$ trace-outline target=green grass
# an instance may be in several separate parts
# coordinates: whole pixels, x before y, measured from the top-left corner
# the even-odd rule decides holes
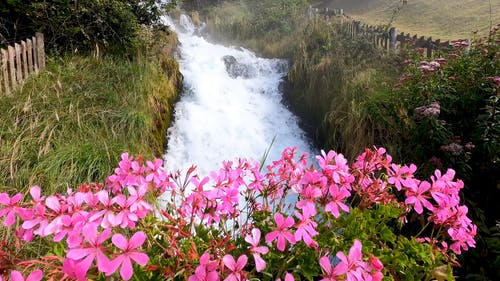
[[[141,154],[148,158],[162,156],[166,132],[170,116],[170,106],[176,97],[176,87],[179,77],[175,69],[175,63],[169,62],[173,75],[167,76],[158,63],[151,59],[140,56],[133,60],[109,57],[97,59],[87,57],[71,56],[60,59],[50,59],[45,71],[29,79],[22,88],[9,97],[1,97],[0,110],[2,114],[0,118],[0,192],[26,191],[31,186],[37,184],[46,192],[60,192],[86,182],[103,181],[117,164],[121,153],[126,151],[132,154]]]
[[[475,38],[473,32],[478,31],[479,35],[483,36],[487,35],[490,28],[490,15],[492,26],[500,22],[500,1],[496,0],[466,0],[446,1],[424,0],[408,0],[406,5],[398,12],[392,25],[398,28],[399,32],[403,32],[421,36],[431,36],[435,39],[451,40],[462,38]],[[312,1],[314,5],[323,7],[338,8],[345,8],[345,13],[368,24],[383,25],[388,24],[395,9],[402,2],[398,0],[331,0],[327,1],[321,0],[319,1]],[[491,14],[490,11],[490,2],[491,4]]]

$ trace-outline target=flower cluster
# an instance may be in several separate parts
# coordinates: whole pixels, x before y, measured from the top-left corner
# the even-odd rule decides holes
[[[321,257],[319,261],[320,264],[325,273],[323,277],[322,281],[351,280],[367,280],[378,281],[382,280],[383,276],[381,272],[383,265],[380,260],[372,256],[371,255],[368,262],[362,261],[362,245],[359,240],[355,240],[354,245],[350,248],[348,257],[343,252],[339,251],[335,256],[341,261],[333,268],[329,257],[325,256]]]
[[[440,111],[440,104],[437,102],[432,102],[430,105],[426,106],[422,106],[415,108],[414,113],[415,113],[415,117],[418,121],[419,120],[429,117],[439,117]]]
[[[437,61],[433,61],[429,62],[425,61],[421,61],[423,62],[420,62],[420,66],[417,68],[419,69],[426,73],[431,73],[437,71],[439,68],[440,70],[441,64]]]
[[[181,274],[190,281],[205,280],[246,280],[264,273],[289,280],[302,276],[300,268],[290,265],[291,258],[282,262],[283,269],[278,271],[267,264],[287,255],[301,255],[299,248],[306,247],[317,261],[313,266],[318,277],[323,271],[324,280],[382,280],[385,266],[371,253],[362,251],[362,242],[355,238],[347,256],[340,250],[332,260],[328,255],[335,246],[325,242],[325,237],[343,231],[334,227],[333,221],[348,217],[353,208],[368,211],[380,204],[401,208],[403,216],[414,210],[431,224],[444,229],[428,239],[422,238],[423,244],[441,238],[439,251],[448,252],[447,241],[451,241],[450,249],[457,254],[474,246],[475,227],[467,216],[467,208],[459,204],[458,193],[463,186],[462,181],[454,181],[454,172],[450,169],[443,176],[438,170],[431,178],[431,182],[415,179],[416,165],[403,166],[392,163],[392,157],[382,148],[372,150],[368,149],[350,166],[344,156],[333,151],[317,156],[317,167],[308,164],[306,155],[298,156],[295,148],[286,148],[280,158],[266,167],[266,173],[261,173],[261,167],[255,162],[243,159],[224,162],[222,168],[203,178],[197,177],[194,166],[182,177],[180,172],[167,174],[160,159],[144,163],[124,153],[115,173],[108,178],[106,184],[84,184],[76,191],[69,190],[66,195],[43,196],[39,187],[35,186],[30,189],[31,200],[24,202],[22,193],[11,196],[5,193],[0,194],[0,216],[5,226],[20,225],[15,231],[19,239],[27,243],[35,237],[51,237],[56,242],[63,242],[64,250],[51,261],[58,261],[45,266],[43,274],[50,278],[83,280],[118,275],[126,281],[141,273],[134,270],[134,263],[166,278],[172,278]],[[26,270],[34,270],[27,280],[36,280],[42,273],[38,262],[23,261]],[[12,275],[18,276],[14,268],[9,268]]]
[[[110,276],[119,269],[121,277],[126,280],[130,279],[133,273],[132,261],[145,266],[148,262],[148,257],[138,249],[145,241],[145,234],[141,231],[135,232],[128,241],[120,232],[129,233],[134,230],[138,222],[150,214],[153,210],[153,205],[146,200],[146,195],[152,188],[157,189],[161,192],[165,190],[165,186],[154,183],[167,178],[160,162],[148,162],[146,167],[140,166],[127,155],[123,154],[119,167],[115,170],[115,174],[109,177],[107,186],[104,190],[102,185],[82,185],[79,191],[68,190],[66,195],[59,194],[47,196],[42,196],[40,187],[34,185],[30,190],[31,202],[21,202],[23,195],[19,193],[11,197],[5,193],[0,194],[0,217],[5,216],[3,226],[12,226],[19,217],[22,223],[15,233],[22,241],[29,242],[35,237],[52,237],[54,242],[65,241],[67,248],[66,255],[60,267],[62,275],[79,280],[86,280],[90,273],[90,269],[97,265],[97,270]]]

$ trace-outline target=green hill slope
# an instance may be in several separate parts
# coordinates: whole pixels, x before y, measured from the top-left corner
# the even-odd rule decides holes
[[[339,8],[343,8],[347,14],[369,24],[388,24],[398,5],[402,6],[402,9],[397,13],[392,25],[397,27],[402,32],[427,36],[444,39],[473,38],[475,30],[481,35],[486,35],[490,28],[490,24],[493,26],[500,23],[500,0],[461,0],[447,1],[425,0],[407,0],[407,4],[403,6],[402,1],[396,0],[324,0],[322,1],[312,1],[314,5],[320,7]]]

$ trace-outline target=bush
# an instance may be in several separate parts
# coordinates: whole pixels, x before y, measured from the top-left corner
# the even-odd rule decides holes
[[[415,179],[416,166],[396,165],[383,149],[365,150],[350,167],[343,155],[331,151],[316,157],[318,169],[307,163],[305,154],[297,157],[296,149],[286,148],[280,159],[267,166],[264,174],[258,163],[242,159],[224,162],[222,168],[206,177],[197,177],[194,166],[184,175],[179,172],[167,174],[160,159],[144,162],[141,157],[135,160],[125,153],[113,175],[108,177],[105,184],[84,184],[64,194],[42,194],[40,186],[30,188],[30,199],[23,200],[23,194],[0,193],[0,214],[6,227],[14,227],[19,246],[44,237],[53,239],[52,249],[32,259],[23,260],[4,242],[0,246],[0,276],[14,276],[31,272],[32,280],[39,280],[42,274],[49,279],[107,280],[109,275],[126,280],[134,277],[139,280],[247,280],[251,279],[274,280],[278,278],[315,280],[321,276],[327,280],[381,280],[385,275],[385,280],[453,280],[452,268],[456,263],[456,256],[474,245],[476,227],[467,217],[467,207],[460,205],[458,194],[464,183],[455,179],[452,169],[443,174],[437,169],[428,181]],[[414,234],[405,235],[402,229],[408,219],[423,222]]]
[[[123,1],[115,0],[91,0],[77,1],[55,0],[44,1],[38,0],[32,1],[8,0],[0,4],[0,22],[1,26],[0,33],[0,43],[5,43],[17,41],[30,37],[37,31],[45,34],[47,48],[50,52],[63,53],[80,51],[84,52],[97,49],[101,51],[108,50],[115,52],[124,52],[133,47],[136,42],[136,34],[141,24],[150,25],[159,23],[159,18],[163,10],[167,9],[167,5],[159,5],[153,0],[144,1],[132,0]]]
[[[498,243],[491,243],[498,214],[497,201],[500,196],[499,190],[500,158],[500,119],[498,109],[500,82],[500,47],[499,43],[500,34],[498,25],[488,37],[470,42],[462,40],[454,42],[454,48],[449,52],[437,54],[430,60],[423,56],[423,52],[419,50],[407,61],[408,65],[395,90],[392,99],[387,99],[389,106],[398,109],[392,112],[384,111],[388,119],[399,120],[400,137],[398,143],[402,157],[408,161],[419,163],[424,174],[437,168],[454,167],[460,177],[464,179],[465,187],[462,194],[467,204],[473,211],[472,215],[479,224],[480,234],[479,250],[474,252],[478,257],[470,258],[464,263],[463,274],[473,278],[479,278],[475,273],[495,279],[500,278],[498,252]],[[496,261],[491,264],[478,263],[473,261],[486,258]]]

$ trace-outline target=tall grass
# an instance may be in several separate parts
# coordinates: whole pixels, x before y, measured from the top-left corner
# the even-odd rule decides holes
[[[394,121],[385,119],[380,113],[380,109],[385,106],[384,102],[390,94],[391,80],[398,74],[397,57],[385,54],[374,48],[366,38],[361,37],[354,40],[345,37],[337,26],[323,21],[318,20],[310,22],[303,32],[302,40],[293,57],[293,64],[288,75],[289,83],[288,98],[296,112],[303,118],[319,146],[334,149],[341,151],[351,158],[360,153],[366,148],[374,145],[390,147],[397,149],[389,132]]]
[[[164,58],[161,62],[143,53],[132,59],[108,56],[98,59],[80,56],[71,56],[49,59],[46,70],[37,76],[31,78],[17,91],[10,96],[1,97],[0,108],[2,114],[0,118],[0,192],[9,191],[26,191],[28,187],[35,184],[40,185],[45,192],[60,192],[86,182],[101,181],[112,172],[122,152],[127,151],[132,154],[141,154],[147,157],[162,156],[166,132],[169,122],[171,106],[175,100],[180,77],[176,63],[170,58]]]
[[[207,24],[207,31],[216,41],[232,44],[238,44],[258,52],[266,56],[288,58],[293,56],[293,49],[297,42],[297,37],[302,28],[305,24],[307,8],[307,1],[303,0],[278,1],[272,0],[263,0],[261,1],[225,1],[218,5],[205,9],[202,13],[203,17]]]

